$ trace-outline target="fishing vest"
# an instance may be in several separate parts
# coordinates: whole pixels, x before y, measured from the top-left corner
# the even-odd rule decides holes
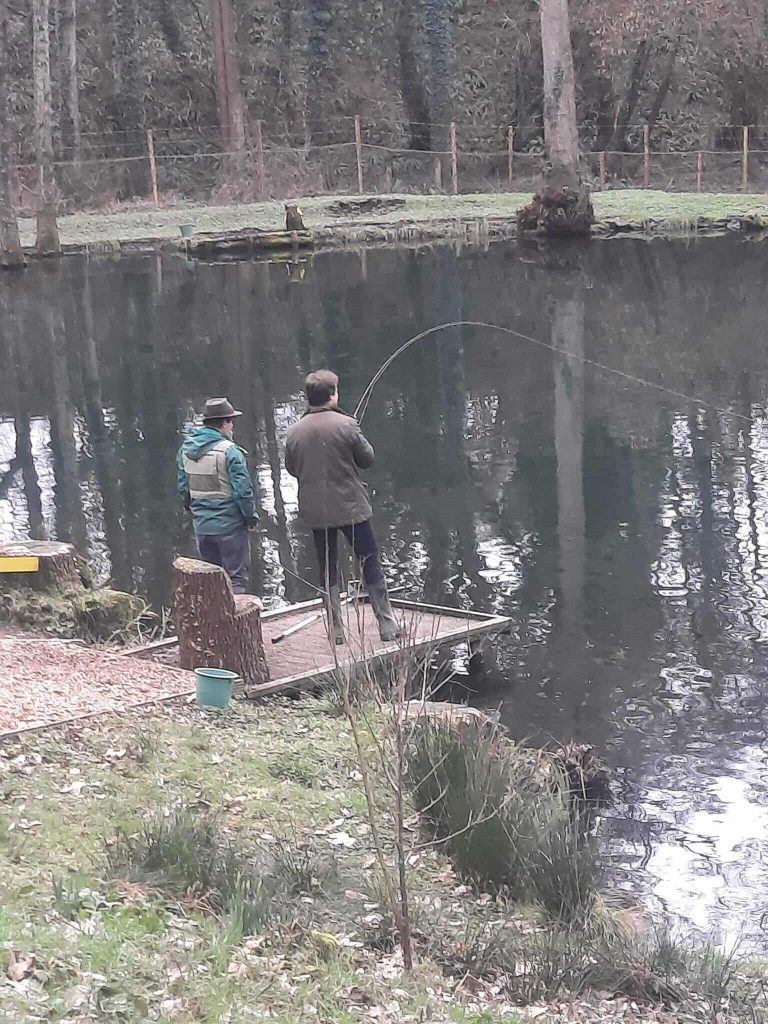
[[[183,465],[187,478],[191,500],[204,499],[224,499],[231,498],[233,494],[226,466],[226,452],[235,443],[224,437],[220,442],[214,443],[196,462],[184,454]]]

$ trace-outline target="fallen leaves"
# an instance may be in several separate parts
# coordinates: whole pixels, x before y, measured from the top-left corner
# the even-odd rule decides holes
[[[26,954],[21,954],[11,948],[9,955],[9,960],[6,969],[6,975],[12,982],[20,982],[31,976],[35,968],[36,960],[34,955],[30,953]]]
[[[329,844],[335,847],[350,849],[356,846],[356,840],[346,832],[336,832],[331,834],[327,837]]]

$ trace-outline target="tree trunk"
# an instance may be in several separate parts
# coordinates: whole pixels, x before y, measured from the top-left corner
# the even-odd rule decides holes
[[[642,86],[649,67],[651,52],[646,40],[641,40],[638,44],[635,54],[629,86],[621,106],[614,130],[607,148],[614,153],[625,153],[627,146],[627,132],[636,108]]]
[[[222,150],[224,154],[225,177],[232,184],[243,185],[245,175],[245,106],[238,64],[234,12],[231,0],[210,0],[214,59],[216,75],[216,89]]]
[[[579,173],[579,145],[576,115],[573,53],[570,32],[568,0],[540,0],[544,90],[544,117],[545,141],[550,165],[545,174],[545,187],[535,195],[532,208],[523,208],[519,213],[519,224],[531,210],[535,215],[535,226],[545,234],[584,234],[589,232],[594,221],[594,214],[588,189],[581,180]]]
[[[328,38],[329,30],[333,20],[332,0],[308,0],[309,26],[309,54],[307,114],[309,137],[314,144],[322,144],[327,128],[326,120],[327,110],[326,97],[333,95],[334,77],[331,67],[330,48]]]
[[[16,268],[25,266],[26,262],[20,242],[18,226],[13,201],[12,176],[12,163],[9,126],[8,79],[9,64],[8,49],[8,0],[0,0],[0,268]]]
[[[547,154],[552,165],[562,165],[574,174],[578,174],[579,152],[575,97],[575,83],[569,17],[568,0],[540,0],[541,31],[544,79],[544,123]]]
[[[449,62],[451,36],[450,25],[450,17],[447,0],[425,0],[425,25],[430,67],[429,86],[430,100],[431,141],[433,146],[444,155],[439,158],[442,182],[447,180],[449,140],[449,124],[452,119],[450,107]]]
[[[59,0],[58,13],[59,61],[59,71],[61,87],[60,104],[60,126],[63,156],[63,160],[75,162],[79,161],[80,141],[80,113],[79,108],[77,34],[77,0]]]
[[[679,37],[673,44],[669,52],[666,66],[648,115],[647,121],[651,132],[655,126],[667,96],[671,87],[680,43]]]
[[[428,151],[431,146],[431,135],[429,122],[429,109],[426,91],[418,66],[414,46],[417,28],[414,13],[415,0],[399,0],[396,16],[395,29],[399,61],[401,92],[404,107],[409,123],[409,149]]]
[[[294,21],[293,0],[279,0],[278,5],[281,31],[280,35],[279,58],[279,90],[280,104],[286,129],[289,134],[295,129],[296,113],[293,89],[293,69]]]
[[[124,197],[143,197],[149,193],[149,175],[146,157],[145,80],[144,71],[140,55],[140,24],[138,0],[112,0],[111,5],[113,68],[115,83],[115,117],[117,129],[122,133],[123,151],[126,161],[123,173],[117,175]]]
[[[32,0],[33,22],[33,62],[36,160],[39,178],[39,193],[37,213],[37,234],[36,247],[38,254],[44,256],[57,254],[61,251],[58,233],[56,203],[56,186],[53,167],[53,124],[49,18],[50,14],[50,0]]]
[[[181,668],[190,669],[201,667],[224,668],[237,673],[247,686],[258,686],[270,680],[264,650],[261,625],[261,601],[250,595],[234,597],[229,580],[223,569],[198,560],[181,557],[173,562],[173,599],[172,614],[179,640]]]

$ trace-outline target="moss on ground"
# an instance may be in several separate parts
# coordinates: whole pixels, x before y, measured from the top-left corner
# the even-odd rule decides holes
[[[180,239],[180,224],[191,221],[198,232],[233,231],[249,227],[273,230],[284,226],[284,210],[282,202],[271,201],[243,206],[203,206],[183,205],[155,210],[149,205],[121,209],[108,213],[84,213],[60,217],[61,242],[66,245],[94,244],[145,239]],[[615,219],[640,229],[649,228],[661,233],[688,229],[724,219],[768,213],[768,195],[673,193],[640,189],[596,192],[593,197],[597,220]],[[401,196],[407,201],[404,208],[363,215],[359,220],[385,227],[443,221],[461,224],[481,219],[513,219],[518,208],[531,200],[530,193],[494,193],[456,196]],[[342,240],[345,234],[343,223],[351,218],[334,218],[327,209],[342,196],[323,196],[303,200],[301,204],[307,226],[315,230],[337,226],[336,232]],[[23,245],[31,247],[34,243],[34,221],[24,219],[20,225]]]

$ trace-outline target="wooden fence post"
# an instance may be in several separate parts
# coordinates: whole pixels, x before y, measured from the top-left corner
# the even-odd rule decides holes
[[[266,190],[264,153],[263,142],[263,120],[257,119],[255,126],[256,169],[257,171],[257,183],[259,198],[264,201]]]
[[[643,184],[645,188],[649,187],[650,177],[650,126],[646,123],[643,127]]]
[[[605,188],[606,182],[606,154],[604,150],[598,153],[599,171],[599,178],[601,186]]]
[[[703,153],[700,151],[697,152],[696,171],[697,192],[702,192],[703,168]]]
[[[745,125],[742,129],[742,191],[747,192],[749,188],[748,159],[749,161],[749,128]]]
[[[514,127],[509,125],[507,134],[508,150],[508,186],[510,190],[512,190],[513,182],[513,167],[514,145]]]
[[[355,115],[354,121],[355,133],[355,140],[357,169],[358,193],[362,195],[364,192],[363,169],[361,129],[360,115]]]
[[[451,160],[451,175],[452,195],[458,194],[458,160],[457,151],[456,124],[452,121],[450,124],[450,138]]]
[[[157,169],[154,142],[153,133],[151,129],[146,132],[147,147],[149,160],[150,178],[153,202],[156,207],[159,206],[158,183]]]

